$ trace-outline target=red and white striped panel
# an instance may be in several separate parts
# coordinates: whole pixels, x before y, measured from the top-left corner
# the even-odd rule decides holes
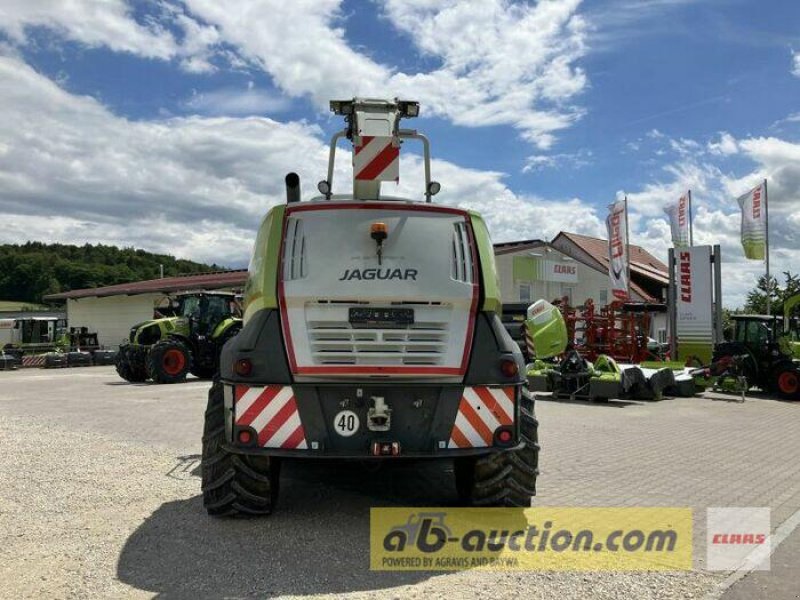
[[[525,339],[527,353],[527,357],[529,361],[533,361],[533,357],[535,357],[535,350],[533,338],[527,325],[524,325]]]
[[[258,438],[258,445],[262,447],[288,449],[307,449],[307,444],[294,393],[290,386],[263,386],[255,387],[235,385],[234,402],[235,425],[244,427],[249,426],[256,431]]]
[[[399,147],[392,136],[361,136],[361,145],[354,148],[353,159],[354,176],[356,180],[365,181],[399,181]]]
[[[28,356],[22,356],[22,367],[29,367],[33,368],[38,367],[43,367],[45,364],[45,355],[30,355]]]
[[[447,448],[464,448],[487,447],[492,445],[494,432],[499,427],[503,425],[512,425],[514,421],[514,406],[515,388],[511,387],[465,387]]]

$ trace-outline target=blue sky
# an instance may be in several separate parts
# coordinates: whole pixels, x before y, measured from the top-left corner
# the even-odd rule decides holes
[[[741,257],[735,198],[766,176],[770,182],[775,270],[799,270],[792,261],[800,236],[800,24],[800,3],[789,0],[555,0],[539,2],[420,0],[323,0],[288,3],[266,1],[156,0],[141,2],[75,0],[71,9],[54,0],[9,0],[0,7],[0,76],[7,81],[0,95],[0,208],[8,216],[0,229],[2,241],[33,239],[124,244],[234,265],[245,263],[260,214],[280,199],[280,183],[286,170],[299,171],[307,194],[324,173],[326,140],[342,125],[326,111],[327,98],[369,94],[419,99],[424,116],[414,124],[433,139],[434,177],[443,182],[440,201],[483,210],[497,241],[552,236],[562,229],[602,236],[605,206],[621,193],[629,194],[633,240],[664,256],[670,240],[660,208],[690,187],[695,198],[695,241],[721,244],[731,276],[726,278],[726,305],[738,305],[762,267]],[[419,194],[419,160],[411,146],[401,167],[401,191]]]

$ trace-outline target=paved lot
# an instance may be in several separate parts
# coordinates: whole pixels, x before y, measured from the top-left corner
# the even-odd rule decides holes
[[[591,573],[377,573],[367,570],[368,509],[373,505],[426,505],[450,502],[455,495],[450,474],[442,464],[400,465],[377,472],[335,464],[286,464],[278,513],[266,520],[211,520],[202,511],[197,470],[207,382],[195,381],[176,386],[132,385],[119,381],[111,367],[61,371],[19,371],[0,374],[0,597],[251,597],[331,595],[396,597],[599,598],[693,598],[713,592],[725,574],[703,572],[704,523],[698,518],[695,573]],[[800,509],[800,405],[760,398],[740,404],[722,399],[692,398],[650,403],[611,403],[603,405],[542,401],[537,404],[543,448],[538,505],[691,506],[702,516],[707,506],[770,506],[774,528]],[[748,575],[726,594],[732,598],[765,596],[772,589],[789,593],[800,588],[795,572],[779,565],[798,563],[800,547],[794,534],[775,556],[775,572]]]

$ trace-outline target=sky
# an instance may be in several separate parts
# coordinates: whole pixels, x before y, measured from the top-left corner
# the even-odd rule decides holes
[[[283,176],[291,170],[300,174],[304,197],[314,196],[316,183],[326,175],[329,138],[344,125],[328,108],[329,99],[362,96],[411,99],[421,102],[421,118],[406,123],[431,137],[434,178],[443,184],[437,202],[478,210],[486,217],[494,242],[551,238],[563,230],[604,237],[608,203],[628,195],[632,240],[665,261],[670,239],[663,207],[692,189],[695,244],[721,244],[724,305],[740,306],[765,265],[745,259],[739,242],[740,214],[735,198],[768,179],[772,273],[797,272],[800,246],[800,2],[792,0],[543,0],[537,2],[430,0],[140,0],[3,0],[0,4],[0,244],[28,241],[116,244],[236,267],[246,266],[259,222],[269,207],[284,201]],[[423,197],[421,150],[409,142],[403,149],[399,186],[384,183],[384,193]],[[334,193],[347,193],[351,175],[346,147],[337,157]]]

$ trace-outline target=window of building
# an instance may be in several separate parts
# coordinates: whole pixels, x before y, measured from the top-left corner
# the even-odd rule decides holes
[[[599,296],[598,301],[600,305],[606,305],[608,302],[608,290],[606,289],[601,289],[599,293]]]
[[[572,306],[573,304],[573,286],[567,286],[562,284],[561,289],[562,293],[562,297],[566,297],[569,305]]]
[[[661,344],[666,344],[667,342],[667,332],[666,328],[659,328],[657,331],[657,341]]]
[[[530,303],[532,297],[531,288],[531,284],[526,282],[527,283],[519,283],[519,299],[521,303]]]

